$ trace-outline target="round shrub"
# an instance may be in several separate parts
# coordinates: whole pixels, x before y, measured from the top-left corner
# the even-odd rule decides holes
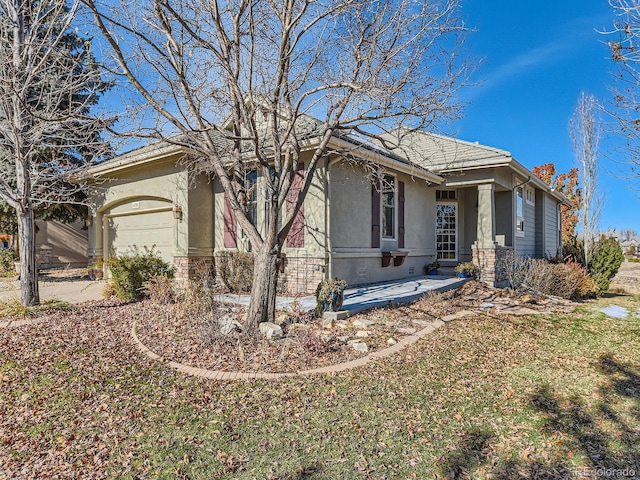
[[[620,266],[624,259],[623,253],[619,243],[615,238],[602,238],[596,245],[589,264],[589,273],[594,280],[597,286],[598,294],[602,295],[609,289],[610,281],[617,273]]]
[[[152,248],[144,247],[144,251],[140,251],[135,245],[132,251],[119,256],[112,256],[106,262],[107,267],[111,270],[112,282],[118,298],[124,301],[139,300],[147,295],[144,284],[148,282],[153,278],[162,276],[172,278],[174,274],[174,268],[162,260],[159,253]]]
[[[3,274],[11,273],[15,272],[14,261],[16,260],[16,256],[15,251],[11,248],[4,248],[0,250],[0,273]]]

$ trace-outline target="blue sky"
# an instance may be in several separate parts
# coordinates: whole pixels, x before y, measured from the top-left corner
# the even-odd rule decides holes
[[[611,72],[616,68],[609,56],[605,37],[597,32],[611,29],[615,17],[606,0],[544,0],[540,1],[488,0],[462,0],[462,13],[469,27],[476,30],[469,35],[467,46],[473,56],[483,62],[475,76],[480,86],[467,88],[461,95],[463,100],[470,103],[465,110],[464,117],[451,127],[459,138],[509,150],[517,160],[529,168],[548,162],[555,163],[559,172],[568,171],[574,164],[574,156],[568,131],[568,122],[575,108],[580,92],[591,93],[603,103],[611,102]],[[606,172],[621,172],[614,160],[622,155],[611,148],[612,140],[603,137],[600,184],[606,199],[601,220],[601,228],[631,228],[640,233],[640,192],[631,190],[628,182]],[[640,182],[634,187],[640,190]]]

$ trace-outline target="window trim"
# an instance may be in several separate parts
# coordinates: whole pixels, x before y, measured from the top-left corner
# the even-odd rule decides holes
[[[524,205],[525,207],[524,186],[518,186],[515,190],[515,226],[515,235],[519,237],[524,237],[526,231],[525,218]],[[521,215],[518,214],[519,206],[519,202],[521,207]]]
[[[534,189],[527,186],[525,186],[525,203],[531,206],[535,206],[535,191]]]
[[[398,236],[397,234],[398,210],[398,203],[397,199],[398,197],[397,176],[386,172],[383,176],[380,192],[380,231],[381,239],[385,241],[390,241],[397,240]],[[392,236],[385,236],[385,229],[386,224],[385,220],[385,208],[391,208],[393,216],[392,219],[393,226],[392,227]],[[391,205],[385,204],[385,194],[390,192],[393,193],[393,202]],[[393,180],[393,184],[391,185],[391,179]]]
[[[459,225],[460,221],[459,214],[459,202],[451,200],[445,200],[436,202],[436,220],[435,224],[436,246],[436,259],[444,261],[458,261],[459,259],[458,252],[459,254]],[[454,258],[439,258],[437,235],[438,237],[438,224],[437,220],[438,212],[438,207],[441,205],[450,205],[454,206],[455,210],[455,243]]]

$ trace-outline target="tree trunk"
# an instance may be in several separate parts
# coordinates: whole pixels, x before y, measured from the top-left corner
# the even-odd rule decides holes
[[[276,296],[279,259],[279,255],[276,248],[269,249],[265,246],[264,248],[256,252],[254,260],[254,271],[250,302],[244,329],[245,335],[253,335],[257,334],[260,323],[267,322],[273,322],[275,315]]]
[[[21,296],[22,305],[26,307],[40,303],[39,294],[39,290],[37,274],[35,239],[35,226],[34,213],[32,208],[27,208],[18,212],[19,251],[20,259],[20,274]]]

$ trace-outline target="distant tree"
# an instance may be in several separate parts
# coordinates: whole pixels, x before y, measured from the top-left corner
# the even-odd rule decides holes
[[[19,242],[21,297],[24,306],[39,303],[35,243],[35,214],[66,210],[65,204],[80,204],[83,187],[80,179],[88,162],[106,148],[99,134],[104,127],[104,122],[90,115],[90,107],[96,103],[100,94],[108,86],[100,79],[100,73],[90,52],[90,42],[77,35],[71,27],[80,2],[68,2],[57,0],[0,0],[0,200],[15,212]]]
[[[579,216],[582,205],[582,192],[579,187],[578,168],[571,168],[568,173],[564,173],[556,174],[556,166],[552,163],[548,163],[540,166],[533,167],[532,172],[548,184],[555,188],[555,190],[565,195],[572,205],[570,207],[564,204],[561,205],[562,237],[563,245],[570,243],[575,243],[576,235],[576,228],[579,222]]]
[[[585,263],[588,268],[593,245],[597,235],[600,215],[604,200],[599,190],[598,184],[599,164],[599,144],[601,136],[601,129],[600,120],[598,115],[599,107],[598,103],[594,96],[581,93],[574,113],[569,122],[569,132],[573,145],[576,162],[578,166],[579,176],[582,183],[582,208],[580,214],[580,221],[584,243]]]
[[[383,0],[379,1],[331,0],[320,2],[306,0],[270,1],[236,0],[168,0],[121,2],[106,0],[84,0],[93,11],[99,29],[111,48],[114,62],[110,69],[129,80],[142,104],[140,112],[151,107],[158,122],[149,121],[135,134],[183,146],[194,160],[190,166],[215,176],[223,188],[237,223],[253,246],[254,272],[250,303],[244,328],[246,335],[256,333],[259,323],[274,320],[279,258],[283,245],[304,201],[320,160],[331,155],[354,158],[351,147],[329,149],[330,138],[349,133],[368,143],[395,127],[426,128],[443,119],[455,117],[459,109],[453,95],[466,78],[468,64],[459,58],[464,23],[458,18],[459,0]],[[247,210],[247,172],[258,170],[266,184],[266,212],[259,225]],[[308,159],[301,170],[305,151]]]
[[[626,241],[631,240],[637,237],[639,235],[638,234],[635,230],[631,229],[621,229],[620,231],[619,238],[620,236],[620,241]]]

